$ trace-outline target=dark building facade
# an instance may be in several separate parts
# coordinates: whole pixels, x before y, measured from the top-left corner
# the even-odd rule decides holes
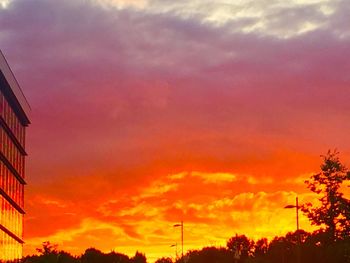
[[[25,176],[25,156],[27,155],[25,149],[25,130],[29,123],[29,118],[30,108],[16,80],[3,55],[0,50],[0,261],[15,260],[22,257],[23,237],[24,194]]]

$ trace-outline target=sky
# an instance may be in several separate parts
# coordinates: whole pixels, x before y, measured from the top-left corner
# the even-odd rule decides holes
[[[319,170],[322,155],[329,149],[339,149],[342,162],[350,166],[350,141],[348,137],[350,126],[350,29],[348,18],[350,7],[348,0],[273,0],[237,1],[181,0],[0,0],[0,46],[32,108],[30,125],[27,131],[26,179],[24,253],[31,254],[46,240],[59,244],[59,248],[78,255],[91,246],[106,252],[113,250],[131,255],[137,250],[145,253],[151,261],[161,256],[175,256],[174,243],[180,245],[180,230],[172,225],[184,221],[185,251],[206,246],[225,246],[227,239],[238,233],[257,239],[261,237],[271,238],[295,230],[295,211],[282,208],[293,203],[298,195],[301,203],[316,201],[303,182]],[[301,216],[300,223],[302,229],[313,230],[305,216]]]

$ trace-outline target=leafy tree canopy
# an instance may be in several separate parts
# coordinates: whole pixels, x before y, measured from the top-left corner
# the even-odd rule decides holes
[[[341,186],[345,181],[350,180],[350,171],[339,161],[339,153],[336,151],[329,151],[323,158],[323,162],[321,165],[321,172],[311,176],[310,180],[305,181],[309,189],[320,196],[319,200],[321,204],[318,208],[309,203],[303,206],[302,210],[308,217],[313,225],[324,226],[326,227],[326,231],[329,237],[329,241],[332,241],[349,236],[350,232],[350,200],[343,197],[343,193],[339,190]]]

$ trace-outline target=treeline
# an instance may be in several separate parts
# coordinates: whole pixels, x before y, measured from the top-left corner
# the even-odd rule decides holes
[[[43,242],[43,249],[36,249],[41,254],[37,255],[28,256],[22,259],[20,263],[147,263],[146,255],[137,251],[133,257],[130,257],[121,253],[113,252],[108,253],[104,253],[97,249],[93,248],[89,248],[80,256],[74,256],[67,252],[58,250],[57,245],[53,245],[49,242]]]
[[[346,238],[330,241],[327,231],[318,231],[311,233],[300,230],[298,231],[289,233],[281,237],[276,237],[269,242],[265,237],[255,242],[244,235],[237,235],[229,239],[226,247],[206,247],[200,250],[192,250],[186,253],[183,258],[180,257],[175,259],[168,257],[159,258],[155,263],[311,263],[315,262],[320,263],[350,263],[350,237]],[[147,257],[143,254],[138,252],[132,257],[116,252],[104,253],[96,249],[92,248],[87,249],[81,256],[75,256],[63,251],[58,251],[56,247],[45,241],[42,249],[38,250],[40,254],[26,257],[21,260],[22,263],[147,263]]]
[[[285,236],[281,237],[276,237],[269,242],[265,237],[255,242],[243,235],[236,236],[229,239],[226,247],[221,248],[211,247],[207,247],[200,250],[189,251],[186,255],[184,261],[178,260],[175,262],[180,263],[184,262],[191,263],[271,263],[311,263],[315,262],[320,263],[350,263],[350,238],[330,242],[327,233],[321,232],[308,233],[300,229],[298,232],[289,233]],[[160,259],[156,263],[172,263],[171,260]]]

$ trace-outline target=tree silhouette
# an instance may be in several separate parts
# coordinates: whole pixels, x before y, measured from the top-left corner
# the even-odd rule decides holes
[[[109,252],[111,253],[106,254],[94,248],[90,248],[85,251],[85,252],[81,257],[81,263],[125,263],[136,262],[131,260],[130,261],[129,257],[123,254],[114,252]],[[141,261],[136,261],[139,262],[143,262]]]
[[[172,263],[172,259],[168,257],[163,257],[158,259],[154,262],[157,263]]]
[[[339,153],[335,151],[334,152],[328,151],[328,153],[323,157],[324,161],[321,166],[321,172],[311,176],[310,180],[305,181],[305,182],[310,190],[315,193],[322,196],[318,199],[322,204],[318,207],[314,207],[311,203],[305,204],[302,208],[303,212],[307,215],[313,225],[317,225],[320,226],[325,225],[329,241],[332,241],[349,236],[350,232],[350,200],[343,197],[343,193],[341,193],[339,189],[343,182],[350,179],[350,172],[340,161],[338,155]]]
[[[123,254],[114,252],[109,252],[111,253],[105,254],[105,262],[112,263],[130,263],[130,261],[129,257]]]
[[[185,257],[186,258],[185,262],[190,263],[232,263],[233,257],[233,256],[232,252],[225,248],[207,247],[204,248],[200,250],[193,250],[188,252]],[[179,262],[183,262],[180,260],[176,261]]]
[[[249,239],[244,235],[237,235],[235,236],[230,238],[227,242],[227,247],[232,251],[237,254],[238,253],[239,254],[240,262],[244,262],[247,257],[252,254],[252,251],[254,246],[254,242]]]
[[[22,262],[27,263],[78,263],[78,259],[70,254],[64,251],[58,251],[57,247],[59,246],[51,243],[48,241],[42,243],[42,248],[38,248],[36,249],[40,254],[38,255],[28,256],[22,259]]]
[[[53,244],[49,241],[46,241],[42,243],[42,248],[38,248],[36,249],[37,251],[38,252],[43,255],[53,254],[57,254],[58,253],[57,249],[58,245],[57,244]]]
[[[97,263],[104,262],[104,255],[101,251],[94,248],[87,248],[85,252],[81,257],[81,262],[84,263]]]
[[[77,258],[72,256],[72,255],[67,252],[63,251],[60,251],[57,257],[57,263],[77,263],[79,262]]]
[[[141,253],[137,251],[136,251],[135,255],[132,259],[131,257],[131,262],[136,263],[146,263],[147,261],[145,254]]]
[[[280,262],[285,263],[289,260],[296,262],[296,242],[291,242],[290,238],[282,237],[276,237],[270,242],[268,250],[267,255],[269,262]]]
[[[268,240],[267,238],[261,238],[255,243],[254,248],[254,255],[255,257],[259,257],[263,256],[267,253],[269,245]]]

